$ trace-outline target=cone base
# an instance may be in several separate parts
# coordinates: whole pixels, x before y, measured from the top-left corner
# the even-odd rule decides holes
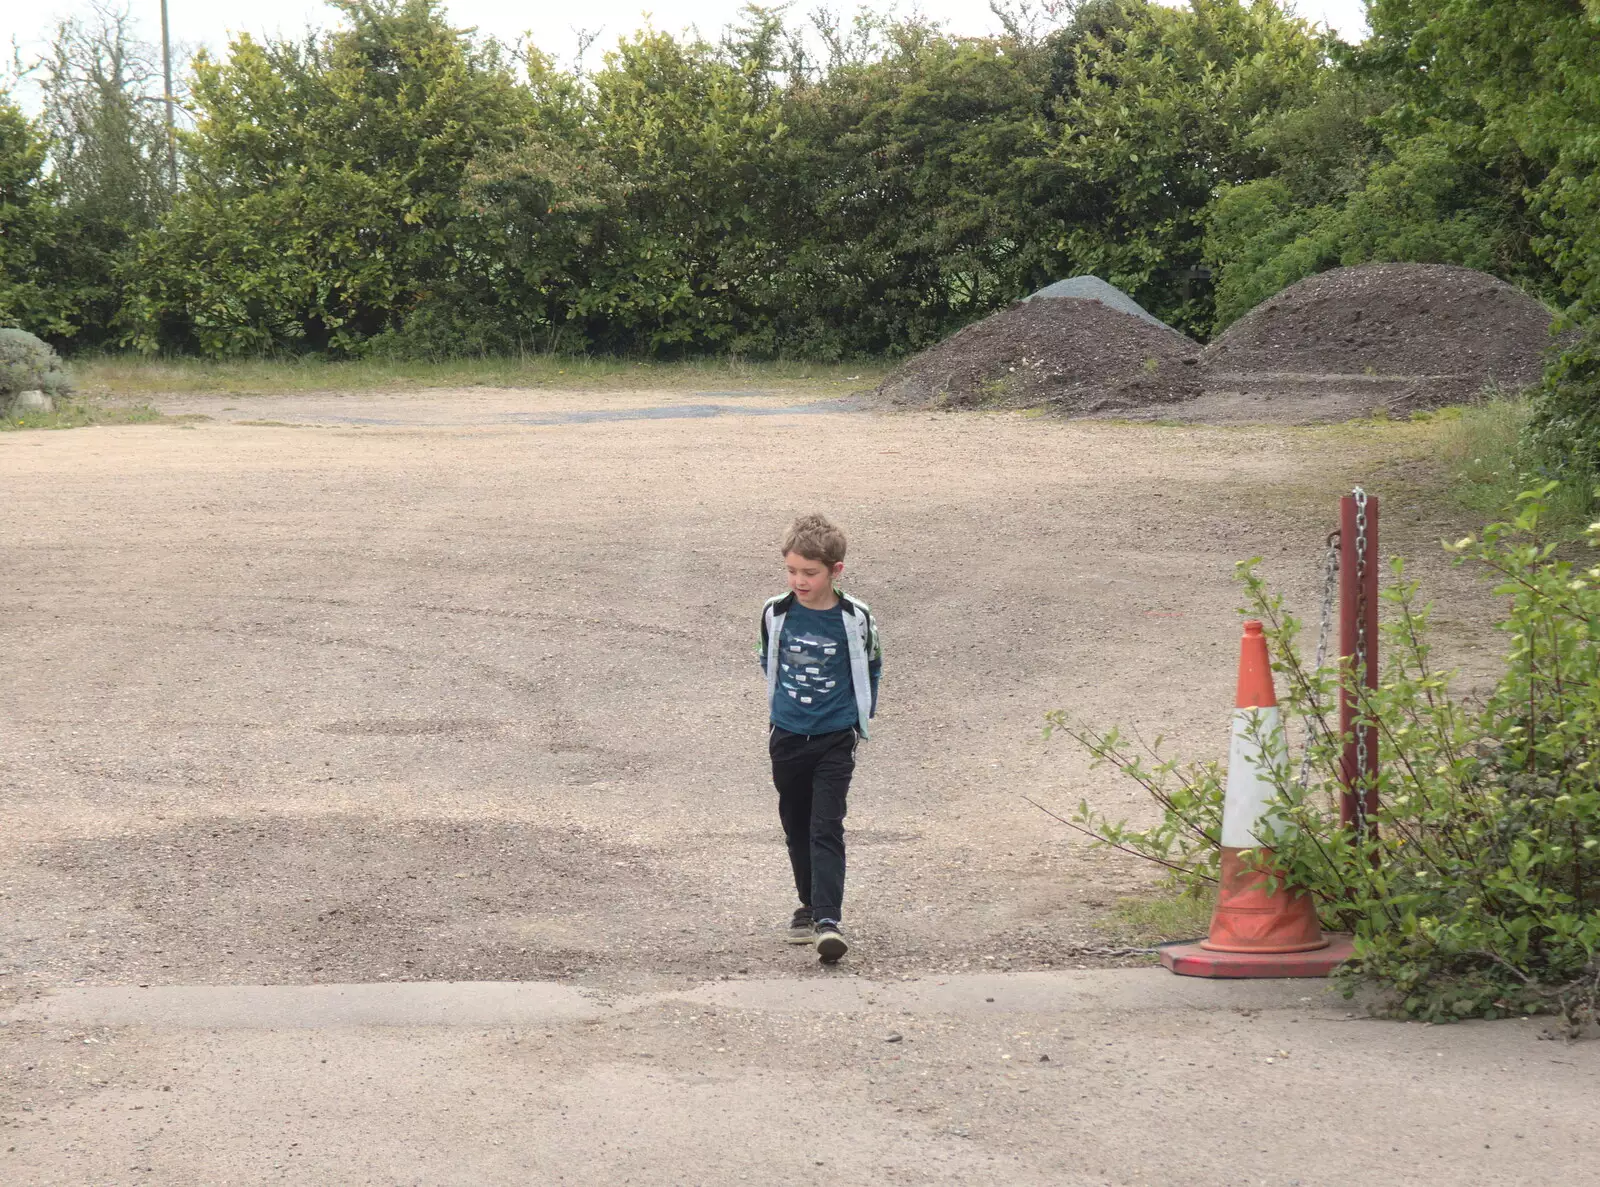
[[[1200,942],[1192,941],[1164,944],[1159,948],[1162,965],[1178,975],[1222,979],[1262,978],[1311,978],[1326,977],[1341,964],[1353,956],[1353,940],[1347,935],[1326,936],[1326,945],[1315,950],[1286,953],[1228,952],[1203,948]]]
[[[1316,951],[1328,946],[1330,942],[1329,938],[1321,935],[1319,930],[1317,939],[1298,943],[1277,945],[1245,944],[1230,945],[1223,942],[1213,942],[1210,938],[1200,941],[1200,947],[1210,952],[1237,954],[1249,954],[1276,955]]]
[[[1313,899],[1305,893],[1281,885],[1274,891],[1271,887],[1270,863],[1273,855],[1270,849],[1259,850],[1249,864],[1244,860],[1247,851],[1225,845],[1221,849],[1217,904],[1203,946],[1207,951],[1271,955],[1312,951],[1325,947]]]

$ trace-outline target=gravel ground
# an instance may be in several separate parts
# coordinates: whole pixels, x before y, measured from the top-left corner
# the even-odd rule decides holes
[[[882,713],[852,791],[848,919],[863,974],[1074,965],[1109,938],[1098,922],[1149,875],[1085,846],[1021,798],[1139,813],[1143,802],[1064,743],[1041,741],[1041,715],[1056,707],[1161,733],[1198,756],[1219,750],[1235,668],[1234,559],[1262,553],[1293,592],[1310,593],[1325,516],[1357,463],[1290,433],[1042,423],[1019,417],[821,413],[506,425],[507,412],[575,408],[570,395],[484,392],[402,398],[169,401],[194,416],[231,408],[302,429],[205,422],[0,437],[2,651],[10,657],[0,791],[13,842],[0,857],[2,985],[562,977],[600,985],[806,969],[809,955],[771,942],[792,903],[764,758],[762,686],[752,650],[760,601],[783,581],[774,542],[795,510],[825,507],[852,533],[848,584],[879,612],[888,644]],[[1486,606],[1470,579],[1441,565],[1433,542],[1452,528],[1396,505],[1390,531],[1477,630]],[[587,406],[612,411],[672,405],[621,392]],[[805,395],[751,397],[771,412]],[[391,423],[353,428],[333,415]]]
[[[1223,748],[1237,653],[1235,559],[1257,554],[1305,610],[1337,493],[1373,473],[1375,435],[1066,423],[1014,415],[876,414],[812,408],[807,393],[471,393],[162,400],[195,422],[0,435],[0,653],[8,656],[0,747],[0,1013],[52,1001],[52,988],[545,979],[608,1001],[644,994],[627,1018],[517,1027],[99,1028],[0,1019],[0,1177],[10,1182],[741,1182],[1146,1182],[1239,1182],[1230,1165],[1273,1182],[1513,1182],[1527,1150],[1571,1180],[1581,1092],[1523,1031],[1392,1027],[1350,1046],[1337,1019],[1307,1037],[1325,1059],[1283,1066],[1300,1018],[1292,1009],[1254,1036],[1229,1012],[1139,1012],[1116,1003],[988,1005],[982,976],[1149,976],[1091,971],[1111,906],[1150,887],[1150,872],[1085,846],[1021,798],[1140,817],[1141,800],[1039,727],[1047,709],[1132,725],[1199,757]],[[792,512],[825,508],[851,531],[848,585],[881,615],[888,649],[882,711],[851,796],[848,923],[857,947],[833,973],[777,938],[792,902],[765,761],[762,685],[752,652],[760,600],[783,582],[775,542]],[[1481,666],[1490,606],[1480,584],[1444,563],[1434,542],[1460,528],[1397,495],[1384,506],[1387,539],[1440,601],[1440,650]],[[979,987],[969,1003],[903,1017],[872,995],[907,978]],[[1276,1140],[1257,1145],[1245,1105],[1278,1090],[1296,1104]],[[764,1006],[739,1006],[715,991],[760,979],[789,988]],[[1440,1169],[1384,1177],[1389,1144]],[[1491,1082],[1500,1112],[1481,1125],[1476,1089]],[[1374,1083],[1396,1104],[1371,1121]],[[1473,1126],[1494,1154],[1455,1140]],[[841,985],[868,996],[832,1007]]]

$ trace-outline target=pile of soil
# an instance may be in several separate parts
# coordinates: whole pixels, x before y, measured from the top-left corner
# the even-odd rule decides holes
[[[1487,273],[1458,266],[1390,263],[1337,269],[1303,280],[1259,305],[1206,348],[1201,359],[1209,388],[1226,382],[1224,376],[1375,376],[1416,377],[1406,388],[1405,402],[1412,405],[1470,399],[1491,383],[1513,391],[1538,381],[1550,339],[1551,314],[1540,302]]]
[[[1166,326],[1163,322],[1138,304],[1130,295],[1096,276],[1085,274],[1057,281],[1031,294],[1026,300],[1049,299],[1085,299],[1096,300],[1109,307],[1141,318],[1157,326]]]
[[[1174,330],[1089,299],[1036,299],[1020,302],[966,328],[901,365],[880,384],[876,394],[894,406],[906,408],[951,407],[1047,408],[1067,415],[1109,412],[1184,401],[1199,394],[1198,349],[1192,341]]]

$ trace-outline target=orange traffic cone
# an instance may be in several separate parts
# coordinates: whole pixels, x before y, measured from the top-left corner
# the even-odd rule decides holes
[[[1311,895],[1280,883],[1274,891],[1270,872],[1271,802],[1276,792],[1270,773],[1287,765],[1287,753],[1262,624],[1252,619],[1244,624],[1223,817],[1219,891],[1208,937],[1203,942],[1163,946],[1162,963],[1179,974],[1212,977],[1323,977],[1352,953],[1348,939],[1332,940],[1322,935]],[[1242,854],[1257,851],[1248,864]]]

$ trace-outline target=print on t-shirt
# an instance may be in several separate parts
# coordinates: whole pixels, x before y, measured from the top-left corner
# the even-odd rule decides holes
[[[791,633],[785,630],[780,661],[780,685],[784,694],[814,713],[827,705],[845,682],[848,661],[842,641],[824,637],[810,632]]]

